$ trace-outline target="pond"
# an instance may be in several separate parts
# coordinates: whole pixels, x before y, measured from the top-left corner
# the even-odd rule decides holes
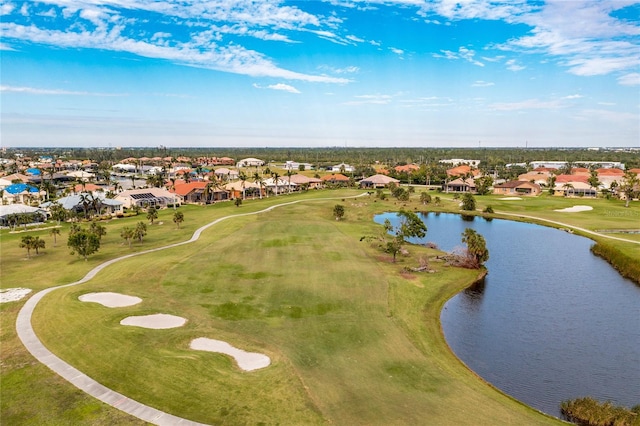
[[[427,237],[413,242],[435,242],[441,250],[449,251],[462,246],[461,233],[469,226],[485,237],[490,254],[487,266],[488,274],[483,283],[460,293],[446,303],[441,313],[442,328],[449,346],[466,365],[486,380],[513,397],[545,413],[560,417],[559,405],[563,400],[587,396],[629,407],[640,403],[640,287],[622,277],[605,261],[589,252],[594,241],[556,229],[530,224],[504,220],[487,220],[480,217],[464,219],[461,215],[432,213],[420,215],[428,228]],[[399,223],[395,212],[376,216],[375,221],[382,224],[387,217],[394,223]]]

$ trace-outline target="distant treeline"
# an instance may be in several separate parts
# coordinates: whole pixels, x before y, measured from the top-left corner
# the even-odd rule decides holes
[[[575,162],[586,161],[617,161],[625,163],[629,167],[640,167],[640,151],[608,149],[594,150],[583,148],[410,148],[403,147],[391,148],[347,148],[337,147],[315,148],[243,148],[221,147],[198,148],[156,147],[134,148],[8,148],[3,157],[10,158],[17,152],[33,158],[43,155],[69,159],[89,159],[99,163],[103,161],[117,161],[130,157],[174,157],[187,156],[192,158],[203,157],[230,157],[237,160],[248,157],[256,157],[269,162],[283,162],[287,160],[309,163],[319,166],[332,165],[344,162],[355,166],[373,164],[377,162],[393,166],[411,163],[420,164],[431,164],[443,159],[457,158],[481,160],[484,167],[496,167],[511,163],[524,163],[534,160],[551,160]]]

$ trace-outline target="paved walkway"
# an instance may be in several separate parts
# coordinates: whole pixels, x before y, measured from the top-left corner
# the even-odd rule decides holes
[[[189,240],[165,246],[130,254],[113,259],[98,265],[86,274],[81,280],[67,284],[49,288],[41,291],[32,296],[21,309],[16,320],[16,328],[18,336],[28,351],[39,361],[79,389],[109,405],[147,422],[163,426],[179,426],[204,425],[199,423],[175,416],[133,400],[104,386],[59,358],[47,349],[38,338],[31,324],[31,320],[34,309],[44,296],[53,291],[62,288],[81,284],[90,280],[103,269],[115,263],[132,257],[180,246],[194,242],[198,240],[203,231],[227,219],[238,217],[258,214],[270,211],[276,208],[302,202],[362,197],[365,193],[357,196],[347,197],[310,199],[300,200],[278,204],[259,211],[222,217],[197,229]]]

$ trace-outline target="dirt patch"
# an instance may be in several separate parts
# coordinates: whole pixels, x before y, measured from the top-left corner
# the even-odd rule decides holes
[[[399,274],[405,279],[410,280],[414,280],[418,277],[414,274],[406,271],[403,271]]]

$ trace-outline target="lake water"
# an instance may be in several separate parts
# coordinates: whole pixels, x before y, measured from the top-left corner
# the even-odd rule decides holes
[[[622,277],[606,262],[589,252],[594,241],[555,229],[536,225],[503,220],[488,221],[480,217],[465,222],[460,215],[431,213],[422,217],[428,228],[427,236],[421,242],[434,242],[445,252],[461,246],[461,234],[466,227],[472,228],[484,236],[491,256],[486,265],[489,272],[483,284],[461,292],[446,303],[441,314],[442,327],[449,346],[466,365],[486,380],[513,397],[545,413],[560,416],[559,406],[562,400],[588,396],[630,407],[640,403],[640,287]],[[375,222],[382,223],[386,217],[397,224],[397,214],[389,213],[375,217]]]

